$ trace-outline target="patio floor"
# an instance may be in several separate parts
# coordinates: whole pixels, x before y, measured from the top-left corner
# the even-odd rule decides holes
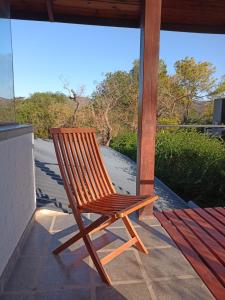
[[[41,209],[36,212],[36,220],[18,260],[13,273],[6,284],[4,291],[0,298],[2,300],[24,300],[53,299],[78,300],[83,299],[120,300],[124,299],[135,300],[157,299],[161,300],[192,299],[205,300],[214,298],[194,270],[156,219],[144,222],[137,221],[134,215],[132,217],[133,223],[143,241],[149,250],[149,254],[145,255],[139,252],[135,248],[131,248],[105,266],[113,282],[113,287],[106,286],[100,279],[86,250],[82,241],[77,242],[57,257],[52,255],[51,251],[70,237],[77,229],[72,215],[45,209]],[[128,234],[119,220],[102,233],[93,234],[91,238],[95,240],[95,247],[106,246],[98,252],[101,257],[111,250],[120,245],[124,239],[128,239]],[[87,214],[84,218],[87,223],[96,218],[96,216]]]

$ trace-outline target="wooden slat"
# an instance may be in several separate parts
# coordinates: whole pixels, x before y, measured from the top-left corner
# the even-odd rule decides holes
[[[71,190],[71,186],[65,170],[63,165],[63,160],[59,144],[59,135],[57,132],[53,137],[53,141],[56,152],[57,159],[59,164],[59,168],[63,179],[64,185],[68,198],[70,202],[71,208],[75,210],[75,205],[77,205],[73,200],[73,195],[77,196],[76,197],[77,202],[80,203],[80,197],[76,189]]]
[[[89,146],[89,151],[91,155],[93,164],[95,167],[96,172],[98,177],[98,183],[97,181],[98,186],[102,189],[102,195],[104,196],[109,194],[110,192],[108,187],[107,189],[107,185],[106,182],[104,178],[104,175],[98,163],[96,153],[94,148],[92,139],[91,138],[91,134],[87,134],[86,136],[87,142],[88,148]]]
[[[95,157],[93,153],[92,147],[91,147],[89,139],[89,135],[88,134],[84,136],[84,141],[83,141],[86,145],[90,158],[90,167],[93,168],[93,171],[96,175],[96,181],[95,181],[98,191],[99,189],[100,197],[104,197],[107,193],[106,189],[105,188],[104,183],[101,179],[101,175],[99,170],[97,166]]]
[[[218,279],[222,284],[225,288],[225,268],[220,262],[205,245],[185,224],[179,219],[177,217],[173,211],[165,211],[164,213],[168,219],[172,220],[171,221],[186,239],[192,246],[195,250],[200,255],[202,259],[205,263],[211,270]]]
[[[89,167],[88,168],[89,176],[92,182],[92,184],[96,197],[96,198],[100,198],[102,194],[101,195],[101,190],[98,183],[98,179],[96,174],[94,166],[91,159],[90,154],[87,147],[87,143],[85,141],[85,136],[82,132],[81,135],[82,142]]]
[[[156,200],[158,196],[154,195],[140,197],[138,196],[122,195],[116,194],[115,190],[104,166],[97,143],[95,136],[95,132],[93,129],[59,128],[54,128],[50,130],[53,137],[57,157],[64,184],[72,210],[80,231],[73,237],[52,252],[58,254],[78,240],[82,238],[95,265],[103,281],[111,285],[110,278],[102,266],[134,244],[141,252],[148,253],[129,220],[126,216],[132,212]],[[97,254],[97,250],[92,243],[89,234],[102,230],[114,222],[124,216],[124,223],[132,238],[131,240],[121,246],[101,260],[99,258]],[[97,221],[86,227],[81,216],[82,212],[94,212],[102,215]]]
[[[225,208],[223,207],[215,207],[214,209],[220,213],[225,217]]]
[[[218,230],[221,234],[225,236],[225,226],[223,225],[212,216],[205,211],[206,210],[199,208],[195,208],[197,209],[192,209],[197,213],[209,223]]]
[[[224,248],[225,251],[225,236],[224,236],[218,231],[209,223],[207,222],[199,215],[192,209],[186,209],[185,212],[188,215],[209,234]]]
[[[214,296],[218,300],[224,300],[224,294],[225,290],[221,282],[217,278],[211,270],[207,267],[205,263],[199,255],[197,251],[190,245],[184,237],[173,224],[163,213],[159,212],[154,212],[156,217],[165,229],[175,242],[178,247],[205,283]]]
[[[215,210],[216,209],[210,208],[206,208],[205,210],[210,214],[224,225],[225,225],[225,217]]]
[[[64,138],[65,146],[68,158],[67,157],[69,164],[64,160],[67,171],[69,173],[71,172],[74,176],[74,181],[70,180],[72,181],[70,182],[72,186],[76,186],[76,188],[81,190],[80,191],[82,204],[87,202],[87,200],[90,200],[90,196],[86,189],[86,183],[87,185],[86,179],[84,182],[84,177],[82,173],[83,169],[80,168],[76,159],[73,158],[78,157],[79,164],[80,162],[80,158],[76,148],[75,147],[75,143],[73,144],[71,144],[70,136],[69,134],[69,139],[67,134],[65,134],[61,136]],[[78,185],[77,183],[78,179],[79,176],[79,181],[80,185]],[[69,150],[69,142],[70,140],[70,144],[71,148]],[[75,175],[76,171],[78,175],[78,176]],[[75,164],[76,169],[75,171],[74,165]],[[80,189],[80,187],[81,185],[82,189]],[[63,147],[63,145],[60,146]],[[74,151],[75,149],[76,153]],[[72,156],[71,154],[72,151]]]
[[[224,266],[225,266],[225,251],[218,242],[207,233],[204,229],[199,226],[197,222],[189,217],[185,212],[187,210],[181,211],[183,210],[174,210],[174,213],[190,228],[193,232],[209,249]],[[224,269],[224,276],[225,274],[225,267]]]
[[[74,144],[77,149],[77,153],[79,153],[80,161],[80,169],[82,170],[83,176],[85,179],[86,185],[85,187],[90,194],[91,196],[91,201],[95,200],[96,198],[95,189],[95,185],[93,184],[93,180],[89,173],[90,166],[85,155],[85,152],[83,144],[81,140],[80,139],[80,133],[76,134],[76,139],[74,140]]]
[[[103,179],[105,183],[109,193],[115,193],[115,189],[110,179],[107,171],[105,167],[99,150],[98,149],[97,141],[96,140],[96,136],[92,134],[91,135],[91,139],[93,143],[94,151],[97,157],[97,161],[99,165],[100,169],[101,170],[102,170],[103,175]],[[91,144],[92,146],[92,143]]]

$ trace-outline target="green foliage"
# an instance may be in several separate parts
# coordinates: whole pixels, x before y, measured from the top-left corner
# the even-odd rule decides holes
[[[174,117],[160,117],[158,120],[158,124],[163,125],[177,125],[179,124],[177,119]]]
[[[210,206],[225,205],[225,145],[219,140],[195,131],[180,130],[172,134],[166,131],[159,132],[157,136],[156,159],[156,175],[161,179],[180,195],[188,200],[195,200],[201,207]]]
[[[57,93],[34,93],[28,98],[24,100],[18,100],[16,103],[16,119],[18,123],[25,124],[31,123],[34,127],[34,132],[36,137],[47,138],[49,137],[49,128],[54,127],[63,126],[67,125],[68,120],[71,119],[73,111],[71,104],[67,97],[63,94]]]
[[[182,197],[187,200],[192,200],[198,203],[201,207],[214,206],[225,206],[225,147],[224,143],[217,139],[196,131],[184,130],[179,130],[176,132],[171,132],[167,130],[162,130],[157,134],[156,153],[156,166],[155,164],[156,175]],[[115,138],[111,143],[111,147],[135,160],[136,158],[136,134],[128,133],[123,136]]]
[[[175,63],[175,70],[177,79],[180,86],[184,88],[185,91],[188,98],[190,97],[192,101],[194,100],[198,100],[199,96],[201,98],[210,94],[214,89],[216,83],[216,79],[212,76],[215,74],[215,67],[210,63],[205,61],[203,62],[196,62],[194,58],[185,57],[187,58],[180,60]]]
[[[122,153],[127,156],[136,161],[137,145],[137,133],[127,132],[125,133],[120,135],[115,138],[111,141],[110,146],[111,147],[121,153]]]
[[[109,145],[111,138],[117,135],[124,130],[129,130],[133,131],[137,129],[137,110],[138,88],[138,77],[135,62],[133,69],[129,72],[121,71],[117,71],[113,73],[107,73],[103,81],[98,84],[95,91],[92,95],[92,100],[90,104],[90,108],[92,112],[93,123],[100,135],[102,144]]]
[[[4,100],[0,98],[0,123],[2,123],[15,122],[15,102],[12,100]]]

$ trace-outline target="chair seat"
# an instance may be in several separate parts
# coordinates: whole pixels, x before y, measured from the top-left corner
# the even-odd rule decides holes
[[[158,199],[158,195],[139,196],[127,195],[117,194],[115,193],[85,204],[84,204],[78,208],[82,210],[90,212],[97,213],[108,216],[115,216],[119,218],[123,217],[133,212],[134,211],[143,207]]]

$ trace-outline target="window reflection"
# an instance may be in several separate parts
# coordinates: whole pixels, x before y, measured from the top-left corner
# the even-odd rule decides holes
[[[15,122],[14,84],[13,71],[13,58],[12,51],[11,30],[10,9],[9,4],[9,0],[1,0],[0,3],[0,123]]]

